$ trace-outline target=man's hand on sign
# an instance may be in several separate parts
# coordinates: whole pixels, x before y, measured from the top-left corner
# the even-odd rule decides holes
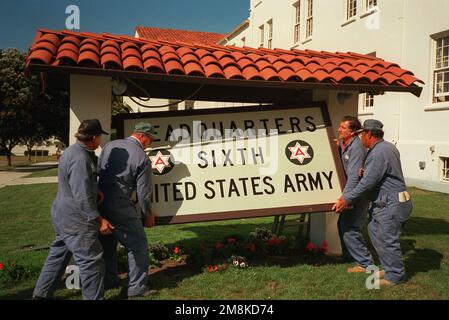
[[[112,234],[112,230],[114,229],[114,226],[107,220],[101,217],[98,217],[97,220],[99,223],[99,230],[102,235],[108,235]]]
[[[159,216],[156,213],[152,212],[147,218],[144,222],[144,227],[149,228],[155,226],[155,218]]]
[[[350,207],[347,202],[346,202],[344,198],[340,197],[337,201],[333,206],[332,209],[334,211],[336,211],[336,213],[340,213],[344,211],[345,210],[349,209]]]
[[[97,191],[97,204],[100,205],[103,203],[104,199],[104,194],[99,188]]]

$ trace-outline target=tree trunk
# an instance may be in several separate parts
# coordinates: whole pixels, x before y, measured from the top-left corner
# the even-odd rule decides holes
[[[31,152],[34,145],[32,144],[30,144],[26,143],[28,154],[28,160],[31,164]]]
[[[6,154],[8,162],[8,166],[12,166],[11,155],[11,150],[7,149],[6,152]]]

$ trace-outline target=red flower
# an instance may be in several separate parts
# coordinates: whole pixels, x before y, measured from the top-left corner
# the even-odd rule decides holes
[[[215,272],[219,271],[218,270],[218,266],[215,266],[209,265],[209,271],[210,273]]]
[[[225,247],[226,246],[222,243],[221,242],[217,242],[215,246],[216,250],[219,250]]]
[[[256,250],[256,245],[252,243],[251,243],[247,245],[247,249],[251,252],[255,252]]]
[[[175,246],[173,250],[173,253],[177,255],[178,253],[179,255],[180,250],[181,249],[177,246]]]
[[[2,263],[0,263],[0,271],[4,270],[4,264]]]
[[[320,248],[320,252],[325,253],[328,251],[328,244],[326,240],[324,240]]]
[[[306,247],[306,252],[313,252],[316,248],[315,244],[314,244],[311,242],[309,242]]]
[[[227,240],[229,244],[232,244],[236,242],[236,239],[234,238],[228,238]]]
[[[267,244],[270,245],[278,245],[282,243],[282,240],[280,238],[276,237],[273,237],[269,240],[268,240]]]

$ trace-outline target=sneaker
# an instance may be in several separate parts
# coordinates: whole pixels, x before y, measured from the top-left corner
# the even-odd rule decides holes
[[[140,294],[132,296],[129,296],[128,299],[131,300],[136,298],[147,297],[153,296],[158,294],[161,292],[158,290],[153,289],[151,290],[147,290]]]

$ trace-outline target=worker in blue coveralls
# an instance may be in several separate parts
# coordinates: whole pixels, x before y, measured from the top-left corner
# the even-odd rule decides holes
[[[394,285],[405,281],[405,273],[400,244],[401,226],[409,219],[412,209],[412,203],[406,188],[401,165],[399,152],[394,145],[384,140],[383,124],[379,120],[369,119],[364,122],[361,132],[361,140],[364,146],[369,149],[364,165],[362,178],[353,190],[347,194],[343,194],[333,207],[336,212],[341,212],[355,201],[365,195],[373,202],[369,211],[371,217],[368,227],[370,239],[379,257],[380,262],[384,269],[384,278],[378,281],[378,285]]]
[[[125,139],[114,140],[105,145],[99,159],[99,188],[104,194],[104,201],[100,207],[100,211],[104,218],[108,219],[114,226],[113,235],[99,238],[103,245],[106,266],[105,281],[105,288],[117,287],[119,283],[117,264],[117,245],[119,241],[125,248],[128,259],[128,298],[158,294],[157,290],[150,290],[148,286],[149,252],[147,239],[144,227],[152,227],[155,222],[155,214],[151,212],[151,198],[152,188],[151,163],[144,150],[150,146],[153,140],[153,128],[151,124],[141,122],[136,125],[131,136]],[[136,192],[140,207],[142,212],[137,212],[132,199],[132,192]]]
[[[369,202],[364,195],[354,201],[352,207],[339,215],[338,223],[338,227],[344,262],[355,262],[356,266],[346,269],[350,273],[356,273],[365,272],[367,267],[373,264],[373,260],[364,240],[361,230],[366,218]],[[357,131],[361,129],[361,123],[356,117],[350,116],[345,116],[341,121],[338,129],[339,147],[339,152],[347,178],[346,184],[343,191],[343,197],[353,190],[357,185],[360,179],[359,172],[364,163],[366,154],[366,149],[362,144],[358,135]]]
[[[83,298],[87,300],[104,299],[104,262],[102,258],[103,252],[98,233],[105,234],[111,234],[113,227],[107,220],[102,218],[97,209],[97,166],[94,151],[100,146],[102,134],[108,134],[102,130],[100,122],[96,119],[89,119],[81,123],[75,136],[77,139],[76,143],[68,147],[60,158],[58,172],[58,189],[56,197],[52,205],[51,215],[56,237],[51,245],[49,253],[42,270],[33,293],[34,299],[44,299],[49,298],[56,288],[72,256],[79,269],[80,280],[82,287]]]

